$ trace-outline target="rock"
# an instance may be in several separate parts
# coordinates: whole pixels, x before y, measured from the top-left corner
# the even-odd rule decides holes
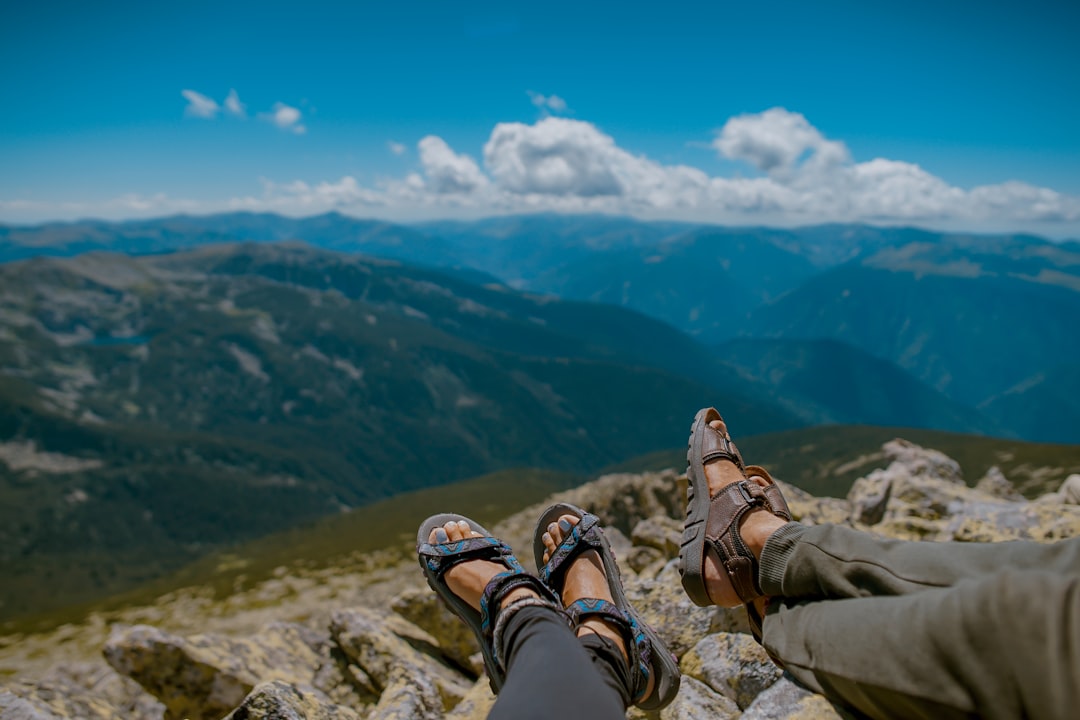
[[[732,700],[714,691],[706,685],[691,677],[684,677],[678,694],[671,704],[659,712],[660,720],[729,720],[739,717],[739,709]],[[654,716],[634,709],[627,716],[632,720],[637,720]]]
[[[1075,505],[1080,505],[1080,474],[1072,474],[1066,478],[1058,492],[1062,493],[1063,503]]]
[[[992,466],[980,480],[975,484],[975,490],[996,498],[1016,502],[1022,502],[1026,500],[1008,480],[997,466]]]
[[[484,677],[477,681],[464,698],[451,712],[446,715],[446,720],[486,720],[495,701],[495,697],[491,692],[488,680]]]
[[[478,647],[475,635],[463,621],[448,609],[435,593],[427,588],[421,590],[409,590],[397,596],[391,603],[391,608],[405,619],[431,636],[441,652],[450,660],[463,668],[467,668],[475,674],[483,673],[482,661],[479,668],[473,667],[472,656],[477,655]]]
[[[783,673],[769,658],[764,649],[750,636],[745,634],[717,633],[704,638],[682,659],[681,667],[684,674],[702,681],[714,690],[734,701],[741,710],[747,708],[759,694],[778,680]]]
[[[851,508],[850,522],[866,525],[875,525],[883,519],[892,488],[892,484],[895,476],[885,470],[877,469],[866,476],[856,479],[848,493],[847,498]]]
[[[840,713],[834,705],[824,698],[793,681],[788,674],[784,676],[761,693],[742,715],[742,720],[841,720],[846,716]]]
[[[777,480],[777,484],[780,488],[790,509],[794,520],[807,525],[823,524],[828,523],[843,524],[849,521],[850,509],[850,502],[837,498],[818,498],[793,485]]]
[[[964,485],[963,475],[958,462],[939,451],[925,448],[903,439],[898,438],[883,444],[882,449],[887,458],[893,461],[890,466],[900,466],[912,477],[933,479],[956,485]]]
[[[62,663],[54,667],[39,680],[18,682],[7,689],[7,699],[0,693],[0,719],[5,720],[22,717],[64,718],[75,717],[88,719],[121,717],[131,720],[160,720],[165,708],[132,680],[122,676],[103,664],[77,663]]]
[[[395,708],[408,708],[419,717],[432,713],[437,717],[458,703],[468,691],[472,683],[462,675],[433,657],[418,650],[391,629],[398,623],[405,623],[402,619],[389,613],[381,613],[365,609],[356,608],[333,612],[329,631],[342,652],[368,675],[381,695],[376,709],[384,714],[378,717],[394,717]]]
[[[699,608],[692,603],[683,591],[677,569],[677,559],[669,562],[655,578],[624,578],[627,597],[647,623],[651,625],[678,658],[692,649],[704,636],[717,632],[750,632],[744,609],[708,608]]]
[[[360,716],[351,709],[327,702],[324,698],[294,685],[280,681],[258,684],[237,709],[228,715],[224,720],[360,720]]]
[[[210,634],[181,638],[148,626],[116,627],[104,649],[105,658],[113,668],[135,680],[165,705],[165,720],[185,718],[196,720],[222,717],[240,704],[254,686],[264,681],[279,680],[295,684],[310,685],[325,658],[316,648],[320,638],[304,627],[278,622],[263,629],[256,638],[238,639]]]
[[[66,719],[93,720],[108,720],[118,716],[117,709],[102,700],[83,695],[69,695],[58,688],[39,687],[31,690],[24,688],[25,693],[17,694],[10,690],[0,690],[0,720],[57,720]]]
[[[1080,505],[1080,474],[1073,474],[1068,476],[1058,490],[1054,492],[1048,493],[1038,498],[1036,502],[1048,504],[1061,504]]]
[[[634,546],[628,553],[623,556],[626,564],[637,574],[655,575],[663,566],[667,562],[664,554],[658,549],[651,547]]]
[[[667,559],[677,557],[679,552],[683,529],[682,523],[669,517],[659,515],[646,518],[635,525],[631,534],[631,540],[634,546],[642,546],[659,550]]]
[[[957,506],[946,521],[940,539],[950,539],[968,542],[997,542],[1013,540],[1034,540],[1040,542],[1049,542],[1080,536],[1080,507],[1069,505],[1051,505],[1035,503],[995,502],[980,502],[976,501]]]

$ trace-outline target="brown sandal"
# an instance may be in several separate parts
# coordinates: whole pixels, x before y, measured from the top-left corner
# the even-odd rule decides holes
[[[760,620],[750,603],[763,595],[758,579],[758,562],[739,534],[739,522],[746,513],[757,507],[764,507],[777,516],[790,521],[791,514],[779,488],[765,469],[758,466],[745,466],[741,456],[727,432],[721,433],[708,424],[713,421],[723,419],[713,407],[698,411],[691,429],[687,457],[688,463],[687,516],[680,550],[679,570],[685,592],[697,606],[712,605],[705,582],[704,563],[706,551],[712,550],[726,569],[735,592],[750,611],[751,622],[760,632]],[[736,464],[746,477],[759,476],[768,481],[765,487],[746,479],[730,484],[711,497],[704,469],[705,463],[718,458],[726,458]]]

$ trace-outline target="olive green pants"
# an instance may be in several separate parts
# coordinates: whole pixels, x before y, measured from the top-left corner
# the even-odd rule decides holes
[[[771,537],[762,553],[760,578],[764,592],[775,597],[765,617],[763,643],[796,679],[849,709],[873,718],[1080,718],[1080,538],[1047,545],[1025,542],[991,544],[908,542],[881,539],[849,528],[825,525],[808,527],[790,522]]]

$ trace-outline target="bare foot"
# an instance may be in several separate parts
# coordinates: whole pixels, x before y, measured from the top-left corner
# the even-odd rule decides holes
[[[614,599],[610,591],[600,555],[591,549],[580,554],[566,570],[561,596],[564,606],[568,607],[575,601],[586,598],[603,599],[613,603]],[[598,634],[614,642],[627,661],[631,662],[627,652],[624,638],[618,626],[596,616],[586,618],[576,631],[578,637],[590,634]],[[581,521],[575,515],[563,515],[555,522],[550,524],[541,538],[546,550],[543,557],[545,563],[567,534]],[[650,675],[648,685],[643,697],[648,697],[653,688],[654,678]]]
[[[761,552],[768,537],[787,522],[763,508],[758,507],[745,514],[740,523],[739,532],[744,542],[756,558],[760,559]],[[707,592],[714,604],[725,607],[734,607],[743,604],[732,584],[726,570],[713,553],[705,553],[704,568]],[[747,479],[735,463],[725,458],[718,458],[707,463],[704,468],[710,497],[714,496],[727,485]],[[714,420],[709,425],[723,434],[728,433],[722,420]],[[748,478],[750,482],[754,482],[763,487],[769,483],[762,477],[755,475]]]
[[[454,565],[444,576],[450,591],[464,600],[479,611],[483,591],[492,577],[507,570],[503,564],[482,560],[472,560]],[[459,541],[469,537],[483,537],[480,533],[474,532],[466,521],[451,521],[440,527],[435,528],[428,537],[429,544],[441,544]],[[526,587],[513,589],[502,601],[499,607],[503,607],[512,601],[522,597],[538,597],[537,593]]]

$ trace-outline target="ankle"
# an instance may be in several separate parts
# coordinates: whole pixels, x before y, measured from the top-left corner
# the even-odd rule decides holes
[[[527,587],[519,587],[508,593],[500,602],[500,610],[509,604],[519,599],[529,597],[536,598],[540,597],[537,592]]]
[[[739,530],[743,541],[756,559],[760,560],[765,545],[770,536],[781,527],[785,525],[788,521],[774,515],[766,509],[760,509],[747,514]]]

